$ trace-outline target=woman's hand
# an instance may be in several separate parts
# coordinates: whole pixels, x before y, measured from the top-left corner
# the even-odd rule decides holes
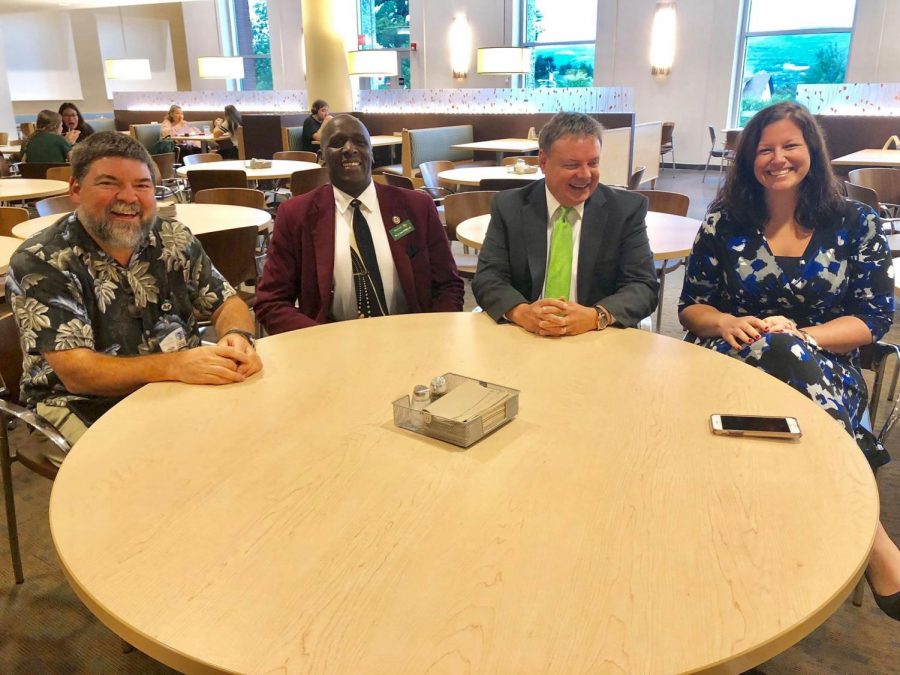
[[[719,336],[726,340],[735,350],[739,350],[759,339],[762,333],[767,333],[772,331],[767,325],[766,321],[753,316],[736,317],[729,314],[722,314],[718,323]]]
[[[64,136],[66,140],[70,145],[74,145],[81,133],[79,130],[73,130],[67,132]]]
[[[763,320],[764,324],[769,328],[769,332],[776,333],[780,333],[784,332],[789,333],[796,334],[798,328],[796,322],[781,315],[774,316],[770,316]]]

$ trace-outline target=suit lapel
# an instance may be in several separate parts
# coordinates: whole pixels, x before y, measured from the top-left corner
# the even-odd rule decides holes
[[[548,214],[544,180],[536,181],[535,187],[528,192],[523,209],[523,233],[529,269],[531,273],[533,299],[539,298],[542,292],[546,269],[547,253],[547,226]]]
[[[577,291],[580,302],[590,296],[590,286],[594,278],[593,272],[601,250],[607,217],[607,210],[602,207],[605,202],[605,195],[596,189],[591,197],[586,201],[581,226],[578,253],[578,276]]]
[[[330,184],[320,188],[313,202],[315,212],[308,214],[312,225],[311,231],[321,305],[326,312],[330,311],[333,286],[335,251],[335,205],[333,189]]]
[[[387,238],[402,290],[406,298],[410,311],[419,311],[419,306],[416,293],[415,282],[410,259],[417,251],[408,251],[409,246],[415,248],[415,233],[411,233],[396,240],[389,231],[398,224],[410,219],[414,227],[425,227],[424,223],[415,223],[405,204],[393,199],[389,191],[376,183],[375,187],[383,224],[387,234]]]

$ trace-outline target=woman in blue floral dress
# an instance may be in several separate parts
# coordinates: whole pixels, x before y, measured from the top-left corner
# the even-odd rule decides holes
[[[854,436],[873,468],[888,462],[890,457],[862,422],[867,402],[866,386],[859,367],[857,349],[885,335],[894,319],[892,255],[876,214],[868,207],[844,200],[837,188],[820,128],[807,110],[796,103],[781,103],[758,112],[745,127],[735,153],[734,162],[699,231],[690,256],[679,306],[681,325],[699,337],[706,346],[760,368],[812,398]],[[867,576],[879,606],[891,617],[900,621],[900,552],[879,523]]]

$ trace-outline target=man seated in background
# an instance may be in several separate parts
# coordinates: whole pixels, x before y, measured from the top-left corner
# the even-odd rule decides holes
[[[368,131],[355,117],[340,114],[323,126],[321,145],[331,183],[284,202],[279,209],[255,308],[259,320],[269,333],[278,333],[332,321],[418,312],[461,311],[465,287],[458,274],[447,237],[432,200],[426,193],[377,184],[372,181],[372,148]]]
[[[490,220],[472,286],[477,303],[497,322],[505,319],[539,335],[559,337],[603,329],[612,324],[634,326],[655,310],[658,299],[658,286],[645,223],[647,201],[642,196],[598,184],[602,126],[589,115],[563,112],[556,114],[540,132],[539,161],[545,178],[521,189],[500,192],[493,200]]]
[[[141,144],[115,131],[92,134],[73,150],[69,194],[78,209],[22,244],[11,259],[5,290],[17,323],[24,359],[22,391],[26,404],[56,426],[72,445],[92,422],[116,402],[146,383],[166,380],[207,384],[239,383],[262,368],[254,347],[252,318],[248,308],[210,262],[199,243],[181,223],[156,218],[153,160]],[[197,326],[197,314],[211,315],[219,340],[217,345],[201,347]],[[47,450],[48,459],[58,465],[64,458]]]

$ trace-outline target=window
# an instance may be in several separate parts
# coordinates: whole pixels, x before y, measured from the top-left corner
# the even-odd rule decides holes
[[[856,0],[748,0],[746,4],[741,45],[740,71],[735,94],[736,126],[743,126],[757,110],[777,102],[796,99],[797,85],[844,82],[851,40]]]
[[[266,0],[225,0],[229,18],[230,37],[224,39],[226,43],[225,53],[243,56],[245,79],[237,81],[238,90],[273,90],[273,85],[269,35],[268,8]]]
[[[358,9],[358,30],[360,49],[389,49],[398,51],[399,66],[397,78],[369,78],[369,89],[410,88],[410,48],[409,0],[359,0]]]
[[[597,0],[570,0],[564,3],[557,0],[522,0],[522,45],[532,47],[532,71],[526,78],[526,87],[593,87]]]

